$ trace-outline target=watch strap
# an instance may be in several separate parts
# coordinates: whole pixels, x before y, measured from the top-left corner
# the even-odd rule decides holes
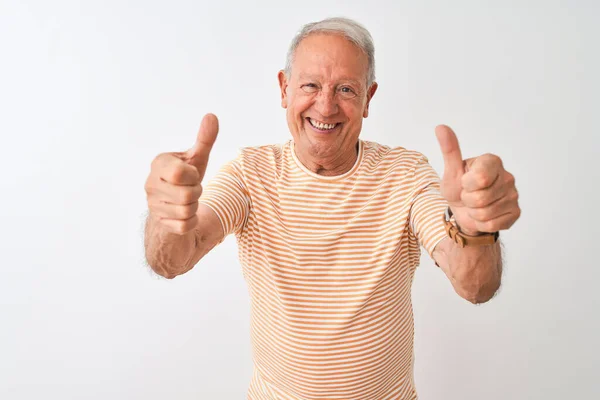
[[[449,237],[462,248],[469,246],[477,246],[490,245],[496,243],[499,237],[499,232],[485,233],[475,236],[468,235],[463,233],[459,230],[458,226],[453,224],[451,220],[452,214],[450,207],[448,207],[443,218],[446,232]]]

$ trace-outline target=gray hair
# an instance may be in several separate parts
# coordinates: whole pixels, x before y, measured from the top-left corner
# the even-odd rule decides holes
[[[302,40],[312,34],[319,33],[330,33],[342,35],[361,49],[367,55],[368,61],[367,86],[368,89],[375,80],[375,71],[374,48],[373,40],[368,30],[356,21],[346,18],[337,17],[335,18],[328,18],[321,21],[309,23],[303,26],[300,32],[299,31],[292,41],[288,51],[284,72],[287,78],[290,79],[292,65],[296,49]]]

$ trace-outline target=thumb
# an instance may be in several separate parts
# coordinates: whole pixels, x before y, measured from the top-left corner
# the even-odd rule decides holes
[[[219,130],[218,121],[217,117],[213,114],[208,113],[204,117],[200,126],[195,144],[186,152],[186,158],[188,163],[196,167],[200,175],[200,180],[202,180],[205,172],[209,157],[210,152],[215,141]]]
[[[451,128],[445,125],[440,125],[435,128],[436,136],[441,149],[444,161],[444,180],[451,179],[460,179],[464,173],[464,164],[459,144],[456,135]]]

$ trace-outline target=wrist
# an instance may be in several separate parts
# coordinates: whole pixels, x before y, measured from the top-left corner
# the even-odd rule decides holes
[[[477,230],[474,226],[470,226],[466,223],[464,223],[464,219],[460,216],[464,216],[464,211],[460,210],[463,208],[456,208],[448,207],[448,213],[450,217],[449,221],[454,224],[460,233],[470,236],[477,236],[484,235],[487,233]]]
[[[475,230],[471,230],[463,228],[455,219],[454,222],[454,223],[458,230],[462,233],[469,236],[480,236],[486,234],[486,233]]]
[[[498,240],[499,232],[488,233],[479,231],[475,229],[465,229],[459,225],[457,218],[455,218],[453,211],[449,206],[447,208],[443,218],[446,231],[449,237],[462,248],[466,246],[478,246],[492,244]]]

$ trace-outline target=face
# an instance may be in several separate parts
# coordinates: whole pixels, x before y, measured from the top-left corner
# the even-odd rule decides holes
[[[332,165],[346,162],[350,157],[355,161],[357,141],[362,127],[362,119],[368,116],[369,103],[377,88],[376,82],[367,89],[368,58],[357,46],[342,36],[333,34],[313,34],[302,40],[296,50],[289,80],[281,70],[279,80],[282,97],[282,105],[286,110],[287,122],[295,143],[296,154],[314,163]]]

